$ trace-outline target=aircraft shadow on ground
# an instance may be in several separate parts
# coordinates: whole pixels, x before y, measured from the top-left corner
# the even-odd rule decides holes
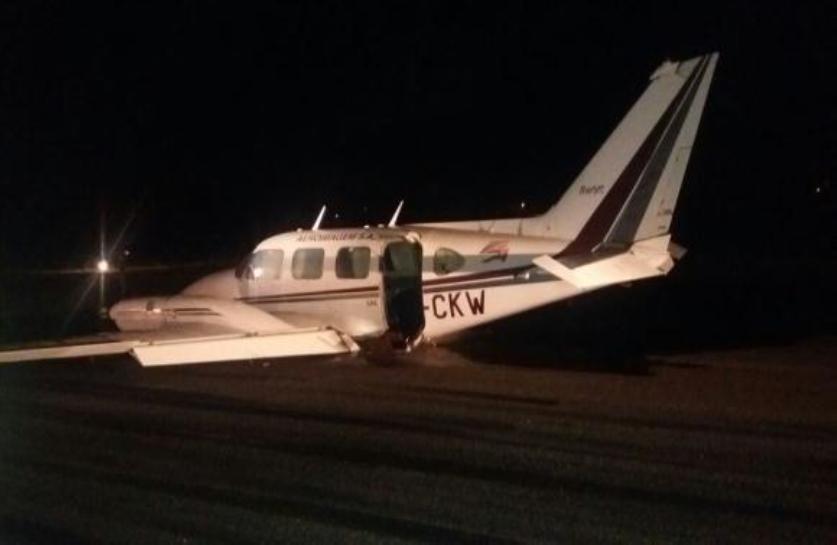
[[[469,360],[479,364],[575,371],[610,373],[641,376],[652,374],[652,367],[656,362],[639,351],[628,347],[597,347],[578,344],[558,347],[548,342],[515,342],[511,339],[506,338],[501,342],[484,342],[480,339],[458,341],[451,349]]]
[[[776,296],[777,285],[752,279],[746,283],[741,279],[707,282],[702,277],[673,277],[663,282],[636,283],[629,289],[615,288],[601,291],[472,330],[450,344],[450,348],[468,359],[478,363],[639,375],[653,374],[654,367],[673,366],[682,368],[701,367],[677,362],[676,354],[766,346],[783,346],[813,337],[833,335],[837,330],[833,315],[823,312],[814,293],[825,293],[817,283],[780,291],[781,297]]]

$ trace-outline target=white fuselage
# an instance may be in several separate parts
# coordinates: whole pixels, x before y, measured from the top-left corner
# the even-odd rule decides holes
[[[381,335],[389,329],[385,308],[386,300],[381,261],[384,250],[390,243],[408,240],[420,244],[423,256],[421,263],[422,310],[425,323],[423,333],[426,339],[437,340],[448,335],[577,294],[579,290],[532,264],[535,256],[558,253],[567,244],[562,240],[422,227],[408,227],[300,231],[281,234],[267,239],[257,246],[251,256],[266,256],[271,259],[257,259],[257,265],[269,263],[254,273],[253,266],[245,263],[236,273],[225,271],[203,278],[186,289],[182,295],[238,300],[275,315],[296,326],[325,323],[356,338],[367,338]],[[340,255],[368,247],[369,258],[368,271],[338,275]],[[321,270],[304,271],[299,266],[300,254],[322,254]]]

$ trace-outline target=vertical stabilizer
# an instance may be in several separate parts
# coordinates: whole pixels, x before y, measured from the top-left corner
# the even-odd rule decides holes
[[[564,253],[588,253],[602,246],[624,246],[636,241],[667,234],[717,60],[718,54],[714,53],[680,62],[666,62],[652,74],[649,86],[559,201],[542,216],[523,220],[522,231],[527,234],[560,238],[572,241]]]

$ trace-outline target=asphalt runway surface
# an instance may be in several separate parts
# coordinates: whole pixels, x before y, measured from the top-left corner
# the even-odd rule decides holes
[[[358,358],[314,359],[143,369],[126,357],[0,366],[0,542],[5,543],[476,543],[561,542],[696,543],[835,542],[837,530],[837,340],[826,338],[783,346],[659,356],[625,367],[558,361],[542,367],[476,364],[467,356],[436,347],[393,366],[370,366]]]

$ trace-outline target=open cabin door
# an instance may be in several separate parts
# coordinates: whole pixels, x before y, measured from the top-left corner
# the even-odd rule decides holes
[[[418,242],[399,241],[390,243],[385,247],[381,261],[381,268],[383,292],[382,297],[385,309],[385,314],[390,334],[394,335],[398,343],[408,347],[420,336],[425,326],[422,285],[422,247]]]

